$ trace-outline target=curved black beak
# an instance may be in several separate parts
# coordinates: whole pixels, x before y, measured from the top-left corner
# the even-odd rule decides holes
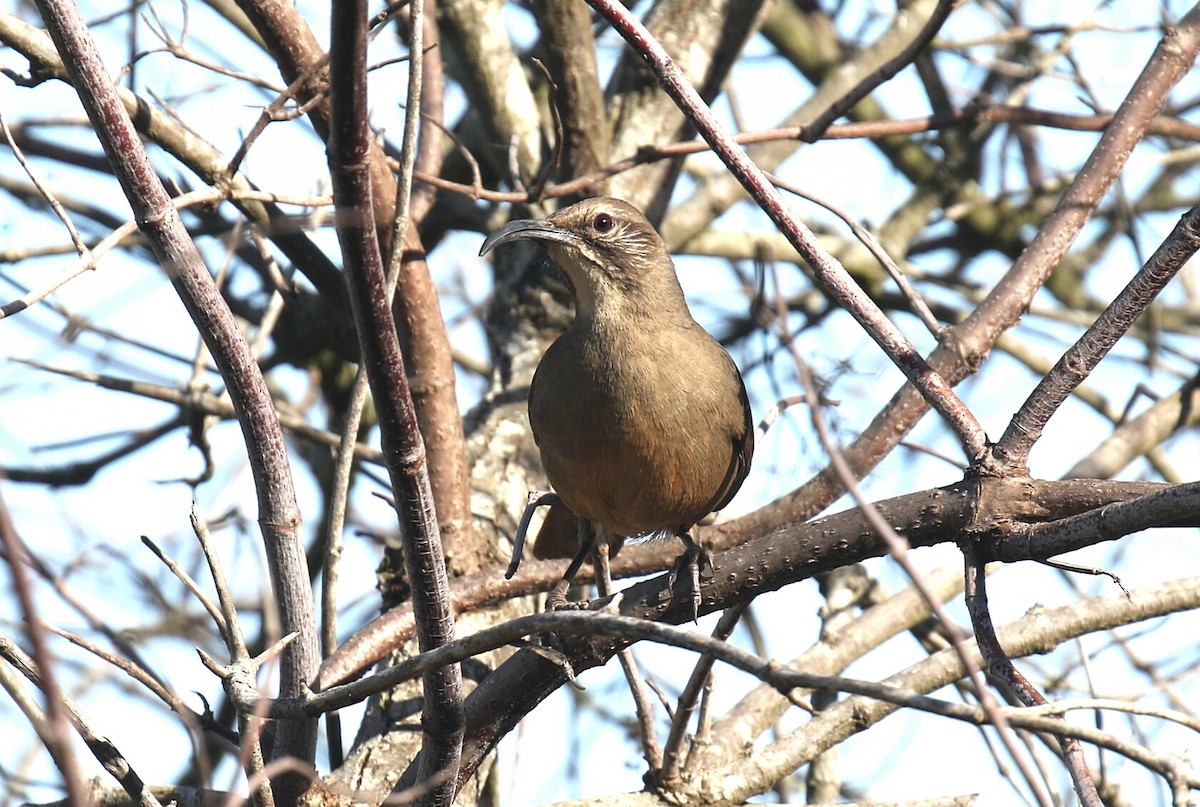
[[[547,220],[513,220],[494,230],[485,240],[478,255],[483,256],[499,245],[519,240],[553,241],[570,245],[578,244],[579,238],[573,231],[556,226]]]

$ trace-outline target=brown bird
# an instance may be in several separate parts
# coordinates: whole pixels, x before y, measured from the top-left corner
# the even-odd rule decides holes
[[[562,502],[582,520],[579,553],[551,595],[548,607],[563,607],[567,587],[600,536],[635,537],[672,533],[688,546],[678,563],[689,568],[693,617],[699,605],[699,571],[708,554],[694,541],[697,521],[726,505],[740,488],[749,470],[753,449],[752,416],[743,381],[729,354],[692,318],[664,241],[639,210],[622,200],[595,197],[557,211],[546,220],[514,220],[497,229],[483,243],[480,254],[521,238],[540,241],[574,288],[576,311],[574,322],[546,351],[535,373],[529,395],[529,418],[547,476]]]

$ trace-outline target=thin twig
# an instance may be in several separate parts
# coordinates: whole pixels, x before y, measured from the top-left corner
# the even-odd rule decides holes
[[[1008,467],[1024,468],[1030,451],[1050,418],[1153,302],[1163,289],[1200,247],[1200,204],[1196,204],[1185,214],[1151,257],[1096,320],[1063,355],[1053,369],[1043,377],[1011,420],[1003,436],[992,449]]]
[[[805,141],[811,143],[821,138],[832,122],[842,116],[877,87],[890,79],[919,56],[932,41],[959,0],[939,0],[936,7],[920,30],[898,53],[859,81],[856,85],[845,92],[832,104],[806,126]],[[900,14],[906,14],[906,10],[901,10]]]
[[[10,360],[52,373],[95,384],[100,387],[173,404],[184,409],[184,415],[173,418],[160,428],[177,428],[190,414],[211,415],[226,419],[236,418],[236,411],[228,397],[207,392],[197,393],[157,384],[75,369],[49,366],[29,359],[14,358]],[[278,411],[281,425],[293,433],[322,446],[337,446],[340,442],[340,435],[313,427],[302,414],[289,410]],[[369,444],[359,442],[354,447],[356,459],[382,466],[383,456],[379,449]],[[6,469],[6,476],[13,477],[12,469]],[[30,471],[30,477],[36,472]]]
[[[897,285],[916,315],[935,338],[940,338],[944,330],[922,297],[903,272],[871,232],[857,221],[845,210],[832,202],[805,191],[795,184],[768,172],[766,176],[777,186],[825,208],[845,222],[855,236],[871,253]]]
[[[248,686],[253,688],[258,667],[250,657],[233,596],[206,522],[197,505],[194,501],[189,519],[206,560],[218,598],[225,629],[221,634],[229,653],[230,662],[227,666],[207,665],[220,677],[227,694],[234,703],[238,703],[237,693]],[[262,722],[255,709],[237,708],[241,762],[247,778],[258,782],[250,791],[255,807],[272,807],[276,804],[272,780],[265,777],[255,778],[264,770],[265,760],[259,740]]]
[[[63,738],[55,736],[59,730],[53,725],[53,716],[43,716],[25,689],[10,671],[9,664],[42,690],[47,697],[53,696],[59,700],[55,710],[74,727],[98,761],[117,781],[138,807],[161,807],[158,800],[111,741],[99,733],[83,715],[73,700],[60,691],[48,689],[48,670],[26,655],[7,635],[0,633],[0,657],[8,664],[0,664],[0,685],[14,698],[54,757],[57,765],[62,763],[53,748]],[[68,787],[68,803],[82,807],[91,804],[81,778],[76,788]],[[66,774],[68,770],[60,768],[60,772]]]
[[[6,119],[0,110],[0,128],[13,154],[35,187],[67,230],[76,250],[85,264],[95,265],[88,246],[83,240],[67,212],[51,190],[42,183],[27,160],[23,151],[17,143],[10,130]]]
[[[219,633],[224,634],[227,628],[225,617],[219,608],[199,586],[197,582],[172,558],[168,555],[151,539],[147,536],[141,536],[141,541],[176,577],[201,604],[209,614],[218,628]]]
[[[711,655],[701,654],[679,698],[663,753],[659,779],[660,784],[673,791],[680,782],[680,762],[686,730],[700,696],[711,684],[712,668],[715,660]],[[725,641],[732,633],[742,615],[749,606],[748,602],[733,606],[725,610],[712,633],[714,639]]]
[[[19,313],[41,301],[72,280],[97,268],[100,259],[139,231],[137,221],[129,221],[117,228],[91,248],[89,254],[78,262],[38,288],[0,306],[0,319]],[[331,197],[315,196],[289,196],[259,191],[223,188],[205,188],[175,197],[169,201],[177,210],[197,205],[206,206],[225,200],[281,203],[301,205],[308,207],[332,204]]]

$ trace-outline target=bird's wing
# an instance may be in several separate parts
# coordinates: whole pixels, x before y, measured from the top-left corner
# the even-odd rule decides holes
[[[730,437],[733,449],[729,467],[712,511],[719,511],[728,504],[739,490],[749,472],[754,449],[754,432],[753,417],[744,383],[738,370],[732,359],[726,353],[726,358],[738,383],[739,396],[743,411],[742,428]]]

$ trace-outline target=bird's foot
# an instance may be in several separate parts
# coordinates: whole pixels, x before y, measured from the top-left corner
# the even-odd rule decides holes
[[[591,610],[591,600],[570,600],[564,597],[555,598],[548,595],[546,602],[545,612],[581,610]]]
[[[681,604],[686,608],[691,620],[696,621],[702,600],[701,591],[702,581],[711,580],[713,576],[712,556],[708,550],[693,541],[686,541],[686,548],[674,563],[669,573],[668,582],[674,601]]]
[[[586,610],[590,608],[590,600],[568,600],[566,595],[570,582],[564,579],[557,584],[546,597],[545,612],[553,612],[563,610]]]

